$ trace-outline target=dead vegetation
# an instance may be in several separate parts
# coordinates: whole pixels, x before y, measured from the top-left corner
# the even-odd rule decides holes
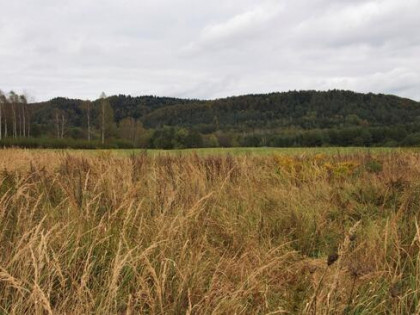
[[[9,149],[0,152],[0,314],[91,314],[283,314],[287,313],[332,314],[419,313],[420,241],[419,215],[420,205],[420,155],[412,153],[280,156],[198,156],[194,154],[180,156],[139,154],[131,157],[120,157],[109,152],[98,155],[17,150]]]

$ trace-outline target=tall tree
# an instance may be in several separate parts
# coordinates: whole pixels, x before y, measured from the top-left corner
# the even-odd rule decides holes
[[[86,111],[87,127],[87,135],[88,141],[91,141],[91,102],[89,101],[85,101],[82,105],[83,109]]]
[[[100,96],[101,102],[101,143],[104,144],[105,140],[105,114],[106,100],[106,96],[104,92],[102,92]]]
[[[101,139],[101,143],[103,144],[105,143],[105,139],[110,136],[115,134],[115,130],[116,128],[114,120],[114,114],[108,98],[106,97],[105,93],[102,92],[100,98],[100,121]]]
[[[26,111],[25,109],[27,104],[27,100],[24,94],[19,96],[19,101],[21,109],[21,136],[26,137]]]
[[[61,139],[65,138],[64,137],[64,132],[65,122],[65,118],[64,113],[61,113]]]
[[[4,95],[4,104],[3,109],[4,109],[3,113],[4,119],[4,137],[7,138],[8,136],[8,124],[7,124],[8,104],[7,98]]]
[[[31,106],[26,105],[26,109],[25,111],[26,115],[27,127],[27,133],[26,131],[27,137],[29,137],[31,136],[31,112],[32,114]]]
[[[60,128],[59,113],[57,109],[55,112],[55,120],[56,132],[56,136],[58,140],[60,137]]]
[[[119,136],[124,139],[126,139],[132,142],[133,146],[137,146],[139,140],[141,136],[144,132],[145,131],[141,122],[131,117],[126,117],[119,122]]]
[[[12,124],[13,138],[17,138],[18,134],[17,131],[17,116],[16,109],[18,102],[18,95],[13,91],[12,90],[9,94],[9,101],[11,106],[12,112]]]
[[[0,89],[0,141],[2,138],[3,132],[2,124],[2,120],[3,104],[4,104],[6,99],[2,91]]]

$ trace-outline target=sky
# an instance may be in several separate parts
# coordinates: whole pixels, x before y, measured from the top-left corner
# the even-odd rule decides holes
[[[0,89],[6,92],[11,90],[27,94],[33,101],[43,101],[59,96],[72,98],[97,99],[103,90],[108,95],[122,94],[167,96],[188,98],[211,99],[236,95],[294,90],[321,90],[338,89],[398,95],[420,101],[420,0],[211,0],[22,0],[0,0]]]

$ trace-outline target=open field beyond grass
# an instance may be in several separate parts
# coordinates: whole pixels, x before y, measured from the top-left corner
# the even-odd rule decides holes
[[[243,147],[244,148],[211,148],[191,149],[169,150],[163,150],[149,149],[145,151],[143,150],[128,150],[130,149],[115,150],[111,151],[115,153],[125,154],[125,155],[134,153],[135,154],[146,152],[150,155],[156,156],[165,154],[170,155],[175,155],[196,154],[201,156],[212,155],[224,155],[228,154],[233,155],[272,155],[276,154],[287,155],[304,155],[325,154],[332,155],[363,153],[378,153],[401,152],[406,152],[408,151],[413,152],[417,151],[420,152],[420,148],[399,148],[377,147],[373,148],[353,147],[326,147],[304,148],[284,148],[262,147],[257,148]]]
[[[4,149],[0,153],[0,314],[296,314],[408,314],[420,312],[420,153],[413,150],[385,149],[265,149],[207,150],[174,152],[150,151],[69,151]]]
[[[93,149],[86,150],[84,149],[30,149],[25,151],[32,153],[37,152],[43,153],[48,152],[63,153],[80,154],[101,155],[105,154],[119,156],[128,156],[142,154],[146,153],[150,156],[167,155],[175,156],[195,154],[200,156],[219,155],[257,155],[261,156],[272,155],[301,155],[310,156],[318,154],[336,155],[351,154],[357,154],[361,153],[366,154],[391,153],[412,152],[420,152],[420,147],[404,147],[400,148],[392,147],[321,147],[301,148],[303,147],[289,148],[259,147],[255,148],[249,147],[235,147],[231,148],[210,148],[188,149],[173,149],[169,150],[157,149]]]

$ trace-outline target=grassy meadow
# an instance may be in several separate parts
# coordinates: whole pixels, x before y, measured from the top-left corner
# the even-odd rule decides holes
[[[415,150],[383,149],[263,149],[227,149],[187,150],[171,152],[155,151],[70,151],[6,149],[0,151],[0,314],[411,314],[420,313],[420,153]]]
[[[128,155],[146,153],[151,156],[162,155],[183,155],[196,154],[200,156],[219,155],[272,155],[278,154],[281,155],[313,155],[317,154],[338,155],[345,154],[368,153],[408,152],[420,152],[420,148],[416,147],[405,148],[373,147],[368,148],[364,147],[316,147],[306,148],[298,147],[288,148],[258,147],[254,148],[250,147],[234,147],[232,148],[210,148],[188,149],[173,149],[169,150],[155,149],[133,149],[103,150],[78,150],[84,152],[90,152],[94,154],[102,154],[105,152],[112,152],[113,154]],[[58,152],[67,152],[65,149]],[[76,152],[74,149],[69,152]]]

